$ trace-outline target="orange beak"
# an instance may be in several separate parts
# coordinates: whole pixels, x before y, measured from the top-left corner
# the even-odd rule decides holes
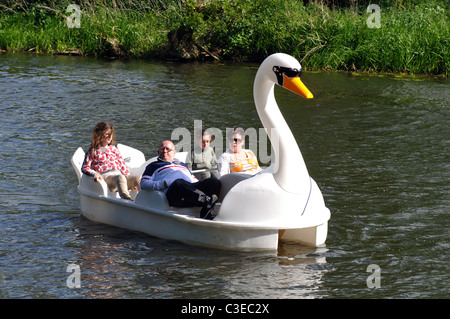
[[[291,91],[304,97],[309,99],[313,98],[313,95],[309,90],[303,83],[298,76],[293,78],[286,77],[283,73],[283,87]]]

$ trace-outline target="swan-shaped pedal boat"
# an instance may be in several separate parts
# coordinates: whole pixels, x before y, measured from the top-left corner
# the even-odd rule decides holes
[[[300,80],[301,66],[296,59],[286,54],[278,53],[266,58],[257,72],[254,83],[254,99],[258,114],[272,143],[275,157],[274,163],[255,176],[240,174],[229,174],[221,177],[222,187],[218,203],[215,208],[217,215],[214,220],[200,219],[199,208],[180,208],[170,207],[163,192],[143,190],[130,192],[134,201],[122,200],[117,193],[111,193],[104,181],[95,182],[92,177],[81,173],[81,167],[85,152],[80,147],[73,155],[72,164],[78,176],[81,212],[88,219],[122,228],[138,231],[161,238],[178,241],[191,245],[238,251],[276,251],[280,238],[312,246],[320,246],[326,242],[330,212],[316,183],[309,175],[300,150],[293,135],[279,109],[274,96],[274,85],[277,84],[307,98],[313,98],[311,93]],[[142,174],[146,166],[157,158],[152,158],[146,161],[143,152],[120,143],[118,146],[132,174]],[[177,158],[182,161],[186,158],[187,153],[177,153]]]

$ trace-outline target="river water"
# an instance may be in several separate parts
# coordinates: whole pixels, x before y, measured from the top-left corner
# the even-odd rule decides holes
[[[304,72],[303,79],[316,98],[307,100],[279,88],[275,90],[278,103],[299,144],[309,171],[321,189],[331,214],[326,245],[319,248],[299,247],[290,243],[281,243],[278,254],[237,253],[198,248],[92,222],[80,216],[77,179],[69,161],[76,148],[89,146],[92,128],[98,121],[109,119],[115,124],[119,142],[141,149],[147,157],[153,156],[161,140],[169,138],[175,128],[183,127],[192,130],[195,120],[201,120],[204,126],[224,129],[228,127],[261,128],[253,103],[252,88],[257,64],[209,64],[138,61],[109,61],[80,57],[0,54],[0,197],[0,298],[260,298],[289,299],[312,298],[449,298],[449,271],[449,157],[450,83],[446,80]],[[73,265],[78,268],[81,288],[73,287],[76,281],[70,281]]]

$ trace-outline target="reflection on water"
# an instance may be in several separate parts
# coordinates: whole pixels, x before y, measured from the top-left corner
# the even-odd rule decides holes
[[[289,242],[282,242],[277,255],[270,253],[240,253],[214,250],[189,246],[91,222],[81,216],[79,228],[81,231],[79,236],[80,250],[74,263],[79,265],[82,270],[82,288],[78,292],[84,297],[120,298],[125,295],[129,297],[166,298],[251,298],[257,296],[261,298],[311,298],[318,293],[322,275],[326,269],[323,254],[327,248],[314,248],[302,247]]]
[[[115,123],[119,142],[141,149],[148,158],[154,155],[160,141],[168,138],[176,127],[193,128],[194,120],[202,120],[205,126],[223,129],[236,126],[257,128],[261,126],[253,103],[252,86],[257,66],[246,64],[159,63],[147,61],[106,61],[87,58],[59,57],[13,54],[0,54],[0,135],[2,142],[0,157],[0,298],[417,298],[447,298],[450,281],[448,270],[449,235],[448,222],[450,165],[448,160],[449,132],[449,82],[440,80],[361,76],[339,73],[304,73],[303,80],[316,97],[312,100],[302,99],[280,88],[275,89],[277,100],[300,146],[310,174],[318,184],[332,213],[326,246],[317,248],[299,247],[289,242],[281,242],[278,254],[249,254],[202,249],[90,222],[79,215],[79,196],[76,190],[77,179],[69,161],[76,148],[89,146],[92,127],[99,121],[107,119]],[[71,289],[66,286],[67,266],[73,263],[80,265],[82,289]],[[381,289],[370,289],[367,285],[367,266],[375,264],[381,268]]]
[[[298,245],[298,243],[294,242],[285,241],[281,241],[278,248],[278,253],[277,253],[280,265],[286,265],[309,264],[325,264],[326,262],[325,254],[328,250],[325,246],[317,248],[313,247],[303,246]]]

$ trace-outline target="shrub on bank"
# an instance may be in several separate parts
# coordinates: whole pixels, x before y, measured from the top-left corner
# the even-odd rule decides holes
[[[418,74],[447,74],[450,66],[450,52],[449,9],[444,2],[438,0],[423,2],[410,1],[408,6],[403,6],[401,1],[380,1],[380,28],[369,26],[367,21],[371,13],[367,13],[365,1],[359,1],[360,6],[346,5],[337,6],[334,1],[327,1],[331,6],[324,6],[321,1],[271,0],[192,0],[114,1],[110,2],[82,0],[78,1],[81,9],[81,28],[68,28],[65,18],[71,12],[64,12],[72,0],[56,1],[36,1],[6,1],[1,9],[0,24],[0,49],[14,51],[33,51],[47,53],[77,52],[88,55],[142,58],[226,59],[242,61],[260,61],[270,54],[276,52],[287,52],[297,57],[305,67],[312,69],[357,70],[380,72],[402,72]]]
[[[189,25],[196,30],[197,41],[201,41],[210,47],[222,48],[223,57],[244,60],[261,60],[272,52],[289,52],[301,60],[308,68],[327,69],[361,70],[380,72],[397,72],[441,74],[448,74],[450,63],[449,39],[450,39],[448,12],[436,2],[429,2],[424,4],[401,9],[387,7],[380,10],[380,28],[369,27],[367,21],[370,15],[364,6],[354,10],[337,8],[333,10],[320,4],[311,3],[305,6],[297,1],[273,0],[218,0],[211,1],[211,5],[203,10],[201,18],[197,18],[197,23]]]

